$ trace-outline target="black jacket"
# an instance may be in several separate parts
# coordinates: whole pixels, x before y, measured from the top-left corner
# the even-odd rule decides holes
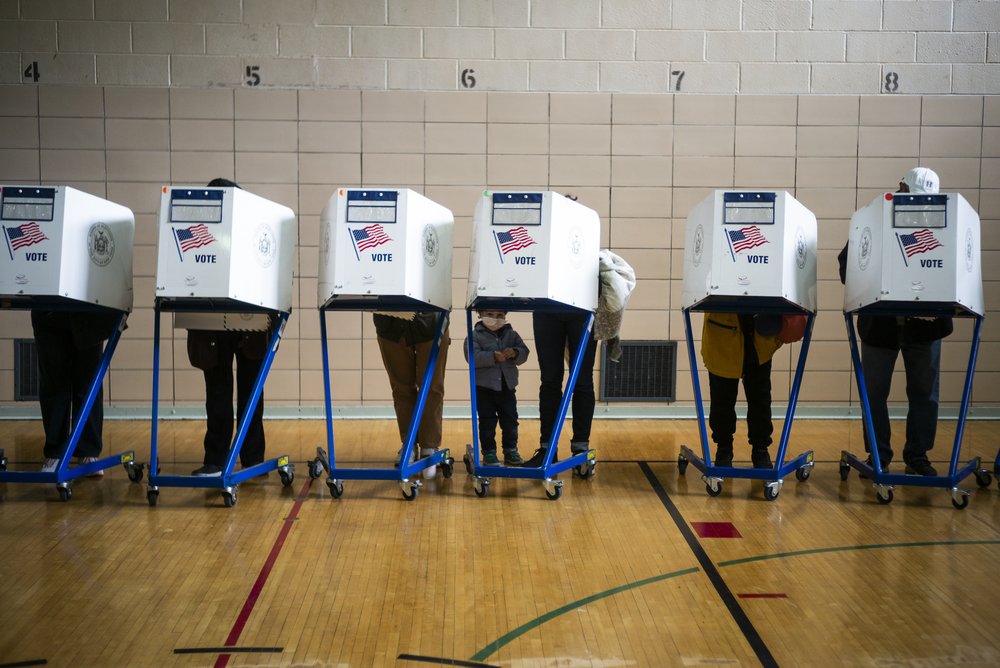
[[[408,346],[433,340],[437,331],[439,312],[430,312],[417,312],[412,320],[385,315],[378,313],[373,314],[373,319],[377,335],[382,338],[392,341],[399,341],[404,338]]]

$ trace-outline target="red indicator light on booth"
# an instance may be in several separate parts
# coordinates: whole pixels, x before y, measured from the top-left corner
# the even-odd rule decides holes
[[[885,195],[885,199],[888,201],[892,201],[893,199],[893,194],[891,193],[886,193]]]

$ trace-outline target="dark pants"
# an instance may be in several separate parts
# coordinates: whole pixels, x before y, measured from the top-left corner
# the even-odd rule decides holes
[[[241,334],[233,332],[217,337],[218,363],[211,368],[205,370],[207,427],[204,443],[204,464],[224,467],[234,435],[233,392],[233,360],[236,360],[237,415],[242,416],[250,397],[256,377],[264,360],[249,357],[239,344],[243,338]],[[253,414],[240,453],[240,460],[244,468],[264,461],[265,439],[262,417],[264,400],[263,390]]]
[[[744,347],[745,351],[742,378],[744,390],[747,400],[747,420],[748,440],[753,449],[766,449],[772,442],[773,425],[771,418],[771,360],[762,365],[758,363],[756,351],[751,341],[747,341]],[[710,409],[709,420],[713,441],[721,448],[732,448],[737,419],[735,407],[740,379],[725,378],[709,373],[710,397]]]
[[[103,343],[79,343],[73,336],[71,318],[84,316],[65,314],[49,314],[41,317],[33,314],[32,321],[38,355],[39,375],[39,398],[45,436],[44,457],[55,459],[61,458],[70,433],[70,425],[77,423],[91,382],[100,366],[103,349]],[[102,451],[103,391],[99,389],[83,428],[75,453],[79,457],[98,457]]]
[[[940,339],[931,343],[905,344],[898,348],[882,348],[862,343],[862,364],[874,431],[878,446],[881,466],[886,468],[893,459],[893,451],[890,444],[891,430],[887,404],[890,391],[893,371],[897,357],[902,352],[905,373],[908,408],[903,456],[904,462],[927,461],[927,454],[934,444],[938,415],[940,348]],[[864,433],[866,451],[870,451],[867,428]]]
[[[502,431],[502,450],[516,450],[518,443],[518,422],[516,390],[505,387],[499,391],[477,386],[476,391],[476,401],[479,426],[479,438],[482,452],[496,451],[496,444],[495,433],[498,420]]]
[[[589,313],[557,313],[535,312],[533,316],[533,330],[541,380],[539,391],[540,442],[543,447],[548,446],[562,399],[564,369],[564,352],[568,346],[571,359],[575,356]],[[572,443],[589,443],[595,403],[593,373],[596,351],[596,341],[586,332],[589,337],[572,397]]]

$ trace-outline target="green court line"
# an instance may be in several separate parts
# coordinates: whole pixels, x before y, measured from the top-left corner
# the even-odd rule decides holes
[[[700,568],[695,567],[663,574],[610,589],[564,605],[525,623],[485,646],[469,659],[473,661],[483,661],[502,647],[528,632],[555,618],[580,607],[615,594],[683,575],[699,572]],[[968,541],[929,541],[820,548],[755,556],[716,563],[719,568],[767,560],[827,553],[894,548],[952,546],[989,545],[1000,545],[1000,540],[972,540]]]
[[[610,589],[567,604],[542,615],[518,627],[485,646],[469,659],[473,661],[483,661],[493,653],[518,637],[559,616],[590,603],[625,591],[679,576],[696,572],[701,569],[695,567],[659,575]]]

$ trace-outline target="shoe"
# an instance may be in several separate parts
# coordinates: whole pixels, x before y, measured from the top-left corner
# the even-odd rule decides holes
[[[60,459],[56,458],[46,458],[46,459],[41,469],[41,472],[50,473],[56,472],[60,463]]]
[[[482,464],[486,466],[500,466],[500,461],[495,450],[491,451],[484,451],[482,454]],[[505,452],[505,460],[506,458],[506,450]]]
[[[732,467],[733,461],[733,449],[730,447],[718,447],[716,451],[714,462],[714,466],[721,467]]]
[[[767,448],[753,448],[751,454],[751,460],[753,468],[773,468],[773,463],[771,459]]]
[[[934,467],[926,460],[914,460],[906,463],[905,468],[905,474],[925,476],[936,476],[939,474]]]
[[[523,465],[524,461],[516,447],[515,449],[503,449],[503,461],[506,466],[519,466]]]
[[[532,457],[522,463],[520,467],[531,468],[540,468],[544,464],[547,453],[547,448],[541,446],[532,456]],[[558,454],[555,452],[552,463],[558,462]]]
[[[92,463],[98,461],[98,457],[83,457],[79,459],[79,465],[84,465]],[[103,470],[98,470],[91,473],[87,474],[86,478],[101,478],[105,475]]]
[[[589,442],[583,441],[577,442],[571,442],[571,453],[573,456],[587,452],[590,449]]]
[[[432,479],[436,477],[437,465],[432,465],[422,470],[422,475],[424,479]],[[420,448],[420,457],[424,458],[432,456],[439,450],[436,448]]]
[[[402,446],[397,452],[394,462],[394,465],[397,469],[400,465],[400,462],[404,448]],[[411,463],[417,459],[417,448],[413,448],[411,452]]]
[[[192,471],[191,475],[198,477],[216,477],[221,476],[222,471],[222,467],[210,464],[206,464],[199,468]]]

